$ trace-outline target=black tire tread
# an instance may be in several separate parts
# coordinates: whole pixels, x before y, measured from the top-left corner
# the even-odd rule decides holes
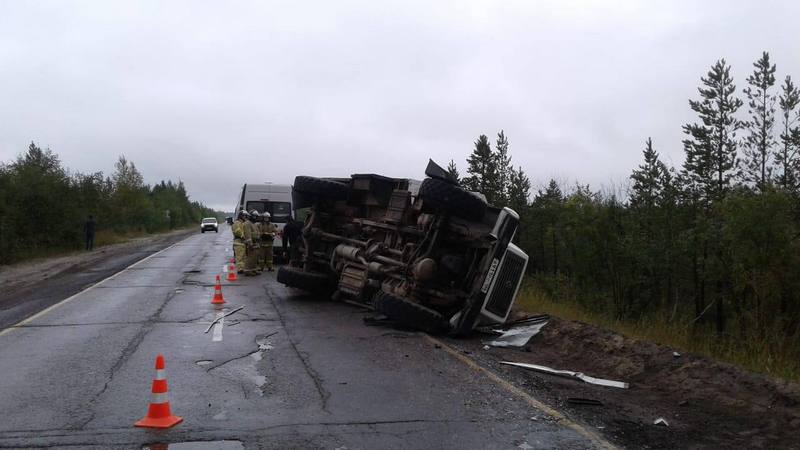
[[[347,198],[349,191],[349,185],[336,181],[320,178],[308,176],[297,176],[294,181],[293,189],[298,192],[330,198],[337,200],[343,200]]]
[[[304,290],[308,292],[318,293],[330,291],[332,287],[331,279],[327,274],[314,272],[307,272],[300,268],[288,266],[282,266],[278,268],[277,277],[277,281],[287,286]]]
[[[486,213],[487,205],[485,201],[459,186],[434,178],[428,178],[424,180],[420,186],[418,194],[425,202],[437,209],[445,210],[447,213],[470,220],[481,220]]]
[[[430,333],[434,334],[441,333],[444,328],[444,320],[441,314],[420,304],[395,295],[382,291],[378,291],[373,298],[373,305],[376,311],[403,325]]]

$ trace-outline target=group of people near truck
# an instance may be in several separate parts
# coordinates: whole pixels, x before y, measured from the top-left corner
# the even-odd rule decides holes
[[[259,212],[255,210],[247,211],[243,209],[239,211],[231,227],[234,239],[233,248],[237,273],[247,276],[254,276],[265,271],[274,272],[274,240],[279,231],[277,225],[271,222],[271,216],[269,212]],[[301,231],[301,225],[290,218],[283,231],[283,256],[293,261],[299,257],[297,250]]]
[[[249,276],[254,276],[265,271],[273,271],[273,243],[278,231],[277,226],[271,222],[269,212],[260,213],[256,210],[249,211],[240,210],[231,228],[234,237],[233,248],[237,273]]]

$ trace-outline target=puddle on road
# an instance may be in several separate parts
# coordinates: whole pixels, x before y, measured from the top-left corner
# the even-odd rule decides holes
[[[257,387],[261,387],[265,385],[267,382],[266,376],[258,375],[254,375],[256,376],[251,376],[251,379]],[[263,393],[259,394],[263,396]]]
[[[233,360],[225,364],[215,367],[210,370],[214,372],[219,371],[225,373],[234,379],[240,379],[247,380],[252,383],[256,387],[250,392],[254,392],[261,396],[265,395],[261,389],[268,381],[266,376],[260,374],[255,364],[262,360],[266,352],[274,348],[269,339],[274,333],[256,340],[258,349],[245,357]],[[207,365],[212,361],[201,360],[195,363],[199,365]]]
[[[244,447],[241,441],[231,440],[224,440],[220,441],[198,441],[188,442],[166,443],[156,443],[144,445],[141,450],[164,450],[168,449],[173,450],[243,450]]]
[[[262,360],[265,352],[274,348],[274,346],[269,343],[268,337],[257,340],[258,350],[249,356],[256,362],[257,362]],[[243,371],[243,374],[248,378],[259,388],[267,384],[267,380],[266,376],[260,375],[255,371],[255,366],[251,366],[253,367]],[[258,394],[263,396],[263,392],[258,388]]]
[[[263,338],[256,341],[258,346],[259,350],[255,352],[250,355],[255,361],[261,361],[265,352],[274,348],[269,342],[267,338]]]

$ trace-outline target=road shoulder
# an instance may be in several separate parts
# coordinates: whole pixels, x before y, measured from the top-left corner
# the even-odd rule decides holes
[[[138,238],[123,243],[106,246],[90,252],[32,261],[4,267],[0,270],[0,288],[4,294],[0,299],[0,329],[4,329],[37,313],[80,291],[122,270],[140,260],[196,233],[196,229],[192,228]]]

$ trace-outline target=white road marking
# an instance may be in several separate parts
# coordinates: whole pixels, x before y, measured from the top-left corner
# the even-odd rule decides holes
[[[216,319],[219,319],[217,323],[214,324],[212,342],[219,342],[223,340],[222,332],[224,324],[224,318],[225,312],[216,312]]]
[[[122,270],[102,280],[55,304],[5,329],[0,331],[0,336],[7,334],[16,329],[50,312],[58,307],[71,301],[83,294],[99,286],[104,283],[113,279],[130,269],[152,258],[195,236],[188,236],[188,237],[142,259]]]
[[[223,265],[222,273],[227,273],[228,271],[228,267],[227,265]]]

